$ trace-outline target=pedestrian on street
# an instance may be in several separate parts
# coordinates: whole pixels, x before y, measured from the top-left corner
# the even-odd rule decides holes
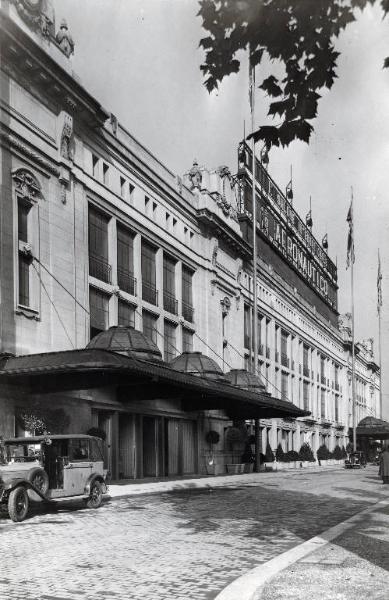
[[[380,459],[379,474],[382,478],[384,484],[389,484],[389,447],[385,446],[381,454]]]

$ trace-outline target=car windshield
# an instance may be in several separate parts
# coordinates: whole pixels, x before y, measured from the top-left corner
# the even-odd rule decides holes
[[[3,464],[9,464],[17,462],[30,462],[39,461],[41,454],[41,448],[40,444],[15,443],[13,444],[5,444],[0,452],[0,459]]]

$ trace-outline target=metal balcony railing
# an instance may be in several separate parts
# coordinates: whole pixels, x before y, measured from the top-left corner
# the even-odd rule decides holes
[[[326,383],[326,379],[324,375],[321,375],[321,383],[325,385]]]
[[[164,290],[163,295],[163,305],[164,309],[172,314],[177,315],[178,313],[178,302],[174,295]]]
[[[90,254],[89,257],[89,272],[90,276],[95,277],[95,278],[110,284],[111,282],[111,265],[104,259],[98,256]]]
[[[185,320],[192,323],[194,322],[194,310],[193,306],[183,301],[182,304],[182,314]],[[251,346],[246,346],[249,347]]]
[[[148,282],[144,281],[142,281],[142,299],[154,305],[158,305],[158,291],[154,285]]]
[[[281,353],[281,364],[286,367],[289,368],[289,360],[288,356],[284,353]]]
[[[137,282],[136,278],[132,274],[132,273],[124,269],[118,268],[117,271],[118,285],[120,289],[132,295],[136,296],[137,292],[136,286]]]

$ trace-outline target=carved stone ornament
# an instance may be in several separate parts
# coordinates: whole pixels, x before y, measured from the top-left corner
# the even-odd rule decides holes
[[[36,202],[41,196],[41,188],[36,178],[28,171],[24,169],[21,169],[12,174],[12,178],[14,179],[15,183],[15,190],[17,195],[27,200],[31,203]]]
[[[191,189],[195,189],[196,188],[200,189],[201,188],[202,178],[202,174],[200,169],[199,168],[198,163],[196,159],[194,159],[192,168],[190,169],[189,174],[189,178],[191,182]]]
[[[176,177],[177,189],[179,194],[181,195],[183,190],[183,182],[181,177],[177,175]]]
[[[60,153],[62,157],[68,160],[74,160],[74,150],[73,127],[73,119],[70,114],[65,114],[60,144]]]
[[[229,312],[231,306],[231,302],[229,298],[226,296],[221,300],[222,312],[223,315],[227,315]]]
[[[75,45],[72,37],[68,29],[67,23],[64,18],[61,22],[60,28],[56,35],[56,40],[60,48],[65,55],[69,58],[74,52],[74,47]]]
[[[215,245],[212,252],[212,259],[211,259],[213,267],[214,266],[216,266],[217,260],[218,248],[218,244],[215,244]]]
[[[54,36],[55,18],[53,5],[51,0],[12,0],[12,2],[15,6],[20,17],[32,28],[41,32],[43,36],[47,37]]]

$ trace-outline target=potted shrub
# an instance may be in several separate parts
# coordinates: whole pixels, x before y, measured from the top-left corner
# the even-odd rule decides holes
[[[209,430],[205,436],[206,441],[209,445],[209,453],[206,459],[206,467],[208,475],[214,475],[218,474],[218,467],[221,468],[216,463],[214,453],[214,446],[218,443],[220,439],[220,435],[217,431],[213,430]]]
[[[317,458],[320,466],[322,461],[327,461],[331,456],[331,452],[330,454],[329,450],[325,444],[324,444],[320,446],[317,451]]]
[[[289,464],[292,468],[296,468],[300,459],[299,454],[297,451],[293,450],[289,450],[286,454],[285,456],[287,459],[289,463]]]
[[[301,462],[303,466],[307,466],[307,463],[311,463],[315,462],[315,459],[311,448],[309,444],[309,443],[306,442],[302,444],[302,445],[299,452],[299,457]]]
[[[336,445],[332,454],[334,459],[338,461],[342,460],[343,458],[343,454],[342,449],[338,444],[337,447]]]

